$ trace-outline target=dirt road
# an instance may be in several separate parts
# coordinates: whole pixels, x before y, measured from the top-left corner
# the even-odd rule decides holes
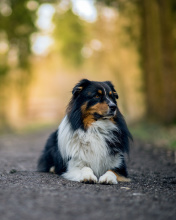
[[[0,219],[3,220],[57,220],[98,220],[96,219],[105,220],[123,219],[136,220],[176,220],[176,164],[174,164],[174,152],[155,147],[148,144],[144,144],[139,142],[134,142],[132,147],[128,164],[129,169],[129,174],[132,180],[130,183],[120,183],[117,185],[102,185],[98,184],[92,185],[68,181],[56,175],[36,172],[36,162],[41,150],[50,131],[46,131],[35,134],[25,135],[5,135],[0,137]]]

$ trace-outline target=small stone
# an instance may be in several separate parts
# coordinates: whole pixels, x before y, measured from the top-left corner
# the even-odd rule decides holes
[[[128,187],[119,187],[122,189],[130,190],[130,188]]]
[[[12,174],[17,172],[17,170],[15,169],[11,169],[9,173],[11,173]]]
[[[144,194],[140,193],[134,193],[131,195],[136,196],[140,196]]]

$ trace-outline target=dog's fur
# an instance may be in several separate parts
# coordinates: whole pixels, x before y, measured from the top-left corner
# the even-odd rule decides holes
[[[69,180],[90,183],[115,184],[119,181],[129,181],[124,157],[124,153],[128,153],[129,149],[129,139],[132,138],[124,119],[118,108],[116,100],[118,96],[111,82],[96,82],[83,79],[73,88],[72,95],[73,95],[67,109],[66,114],[60,125],[56,131],[52,133],[47,142],[43,152],[38,162],[38,171],[45,172],[53,171],[58,174]]]

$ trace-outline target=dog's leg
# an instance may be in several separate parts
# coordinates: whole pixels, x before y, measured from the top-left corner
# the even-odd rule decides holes
[[[115,169],[109,171],[113,172],[116,176],[116,178],[118,182],[130,182],[131,180],[131,179],[121,175],[118,173],[117,173]]]
[[[103,175],[99,178],[99,183],[104,184],[117,184],[117,183],[122,181],[123,182],[130,182],[130,179],[126,177],[120,175],[113,170],[110,170],[108,171]]]
[[[68,166],[67,172],[66,172],[63,174],[62,175],[63,177],[69,180],[81,182],[88,183],[95,183],[97,182],[97,178],[94,174],[91,168],[88,167],[83,165],[83,163],[74,160],[70,160]]]
[[[126,177],[128,176],[128,175],[125,162],[124,159],[123,157],[119,167],[116,167],[107,171],[106,173],[99,178],[99,183],[104,184],[117,184],[119,182],[130,182],[130,179]]]
[[[91,168],[87,167],[83,167],[81,170],[81,174],[82,172],[80,182],[89,183],[97,183],[97,178],[94,174]]]

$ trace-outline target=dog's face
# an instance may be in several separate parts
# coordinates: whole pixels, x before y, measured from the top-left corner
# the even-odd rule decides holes
[[[73,96],[68,109],[73,110],[73,112],[75,108],[75,114],[79,112],[79,114],[81,114],[82,121],[84,125],[85,130],[86,129],[95,121],[101,119],[108,119],[112,120],[115,116],[117,112],[117,104],[116,100],[118,96],[111,82],[108,81],[104,82],[100,82],[90,81],[85,79],[83,80],[82,80],[74,87],[72,92]]]

